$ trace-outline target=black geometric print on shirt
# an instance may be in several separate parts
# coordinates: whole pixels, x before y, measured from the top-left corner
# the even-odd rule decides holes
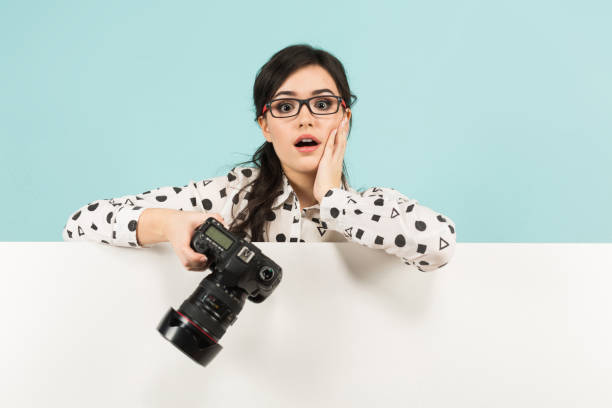
[[[406,243],[405,237],[401,234],[400,234],[396,236],[395,241],[395,245],[398,247],[404,247]]]
[[[204,187],[212,182],[212,179],[208,179],[210,180],[203,180],[202,182],[202,186]]]
[[[72,220],[75,220],[76,221],[79,217],[81,215],[81,211],[79,210],[78,212],[73,215]]]
[[[128,224],[128,230],[132,232],[136,231],[137,227],[137,221],[135,220],[131,220]]]
[[[274,221],[276,218],[276,216],[273,211],[270,211],[265,214],[265,219],[268,221]]]
[[[116,231],[113,231],[112,236],[113,239],[116,239]]]
[[[233,196],[232,200],[233,204],[237,205],[239,201],[239,193],[237,193]]]
[[[219,193],[220,193],[220,197],[223,198],[226,196],[226,188],[224,187],[225,188],[221,189]]]
[[[319,231],[321,237],[325,234],[327,230],[323,227],[319,226],[317,226],[317,230]]]
[[[174,192],[178,194],[179,193],[183,190],[182,189],[178,187],[173,187],[173,190],[176,191]]]
[[[376,221],[374,222],[378,222],[380,218],[380,215],[378,215],[374,214],[373,216],[372,214],[371,220]]]
[[[143,207],[137,206],[133,207],[132,206],[132,210],[137,211],[135,210],[139,210]]]
[[[130,199],[126,199],[125,204],[134,205],[132,201]]]
[[[191,203],[194,208],[197,206],[197,202],[195,197],[191,197],[190,199]]]
[[[380,198],[376,200],[375,199],[374,204],[376,206],[383,206],[384,204],[384,199],[382,198]]]
[[[441,250],[449,246],[448,242],[446,241],[441,237],[440,238],[440,245],[439,249]]]
[[[299,219],[295,217],[293,219],[293,223],[299,223]]]
[[[231,181],[229,182],[236,180],[237,177],[230,172],[227,175],[228,181]],[[233,169],[232,170],[233,172]]]
[[[211,209],[212,207],[212,202],[208,199],[203,199],[201,202],[204,209],[205,210],[207,211]]]
[[[400,213],[394,208],[392,208],[391,217],[389,218],[393,218],[400,215]]]
[[[69,230],[67,230],[67,234],[69,238],[72,238],[72,232]]]
[[[252,175],[252,170],[248,168],[244,169],[241,170],[241,171],[244,176],[249,177]]]
[[[347,205],[350,204],[356,204],[357,202],[350,196],[349,196],[347,201]]]
[[[89,211],[93,211],[98,207],[99,203],[94,203],[96,204],[92,204],[87,207],[87,208]]]
[[[144,200],[142,197],[138,196],[136,196],[136,200]]]
[[[292,237],[291,239],[290,237],[290,242],[298,242],[298,238],[296,237]]]
[[[78,228],[78,235],[80,236],[84,235],[84,233],[81,227],[79,225]]]
[[[406,212],[406,213],[411,212],[412,212],[413,208],[414,208],[414,204],[411,204],[411,205],[407,207]]]
[[[282,233],[276,235],[276,242],[285,242],[286,240],[286,236]]]
[[[345,215],[346,214],[346,210],[344,209],[342,209],[342,214]]]
[[[442,215],[438,215],[437,218],[440,222],[446,222],[446,220]]]
[[[358,215],[362,214],[362,211],[358,209],[355,209],[354,212],[357,216]]]
[[[358,229],[356,235],[355,235],[357,239],[361,239],[361,238],[363,235],[364,231],[360,229]]]
[[[101,243],[109,244],[110,243],[105,240],[101,240]]]
[[[375,240],[375,244],[377,245],[381,245],[383,244],[384,238],[380,236],[377,235]]]
[[[330,213],[331,217],[336,218],[337,218],[339,214],[339,210],[337,208],[333,207],[330,209]]]
[[[300,239],[300,242],[306,242],[304,239]]]
[[[321,224],[323,228],[328,229],[328,227],[325,221],[324,223],[322,220]]]
[[[320,224],[320,220],[317,218],[313,217],[312,220],[314,222],[318,224],[319,222]]]
[[[419,231],[424,231],[426,230],[426,226],[425,222],[419,220],[415,222],[415,228]]]
[[[453,226],[449,224],[450,225],[448,225],[451,232],[452,233],[453,233],[454,235],[455,231]]]
[[[106,219],[107,223],[111,224],[112,215],[113,217],[113,213],[112,211],[107,214]]]
[[[418,253],[424,254],[426,250],[427,246],[423,244],[418,244],[417,250],[417,254]]]
[[[132,242],[128,242],[129,245],[133,247],[136,247],[137,246],[136,243]]]
[[[333,193],[333,189],[332,191],[331,189],[327,191],[324,196],[327,197],[331,196]]]
[[[165,202],[167,200],[167,196],[163,195],[159,196],[156,196],[155,199],[160,202]]]
[[[290,211],[293,209],[293,205],[287,203],[283,204],[283,206],[284,211],[285,210]]]
[[[96,227],[95,223],[92,223],[91,227],[90,228],[94,230],[97,230],[97,225]]]
[[[348,238],[352,238],[352,231],[353,227],[351,225],[351,227],[344,230],[344,236]]]

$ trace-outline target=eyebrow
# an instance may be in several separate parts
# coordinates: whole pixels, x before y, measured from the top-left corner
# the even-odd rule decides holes
[[[291,96],[296,96],[296,93],[292,91],[281,91],[277,93],[272,97],[274,98],[281,95],[285,94]],[[312,91],[312,95],[315,95],[327,92],[328,92],[332,94],[334,92],[329,89],[325,88],[324,89],[320,89]]]

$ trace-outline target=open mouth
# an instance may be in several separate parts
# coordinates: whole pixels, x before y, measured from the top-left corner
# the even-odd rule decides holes
[[[294,145],[297,147],[316,146],[319,144],[313,140],[309,141],[305,141],[305,139],[302,139],[304,140],[300,140],[297,144]]]
[[[302,140],[296,144],[295,145],[298,151],[303,152],[310,152],[316,150],[318,147],[319,143],[316,142],[312,140],[313,141],[306,141]]]

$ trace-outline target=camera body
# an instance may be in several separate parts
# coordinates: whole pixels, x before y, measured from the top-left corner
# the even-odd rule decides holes
[[[206,255],[209,261],[209,267],[214,274],[218,274],[218,283],[226,287],[239,287],[247,293],[249,300],[259,303],[266,299],[280,282],[282,278],[282,269],[273,261],[262,253],[260,249],[243,239],[234,237],[221,223],[211,216],[200,226],[196,229],[191,242],[191,248],[195,251]]]
[[[193,250],[207,256],[211,273],[202,280],[194,292],[182,304],[178,311],[170,308],[158,326],[158,331],[184,353],[203,366],[207,365],[222,348],[218,342],[228,327],[234,323],[247,298],[255,303],[261,303],[273,292],[282,279],[282,268],[264,254],[255,245],[233,235],[215,218],[210,217],[194,231],[190,245]]]

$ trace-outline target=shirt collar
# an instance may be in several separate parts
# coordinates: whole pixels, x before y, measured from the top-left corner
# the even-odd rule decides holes
[[[272,207],[273,209],[287,202],[288,200],[294,193],[293,189],[285,173],[281,170],[283,179],[281,184],[282,186],[282,194],[278,195],[274,201]],[[343,190],[348,191],[355,193],[356,191],[348,185],[347,181],[348,190],[342,185],[340,188]],[[293,204],[293,201],[290,203]]]

